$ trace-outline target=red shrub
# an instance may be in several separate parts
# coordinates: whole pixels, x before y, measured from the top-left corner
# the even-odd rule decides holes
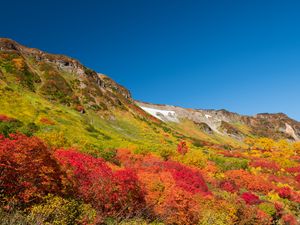
[[[196,193],[201,193],[205,195],[210,193],[206,184],[200,172],[187,167],[182,165],[182,164],[175,162],[170,161],[168,162],[164,162],[163,164],[163,168],[168,171],[170,171],[173,177],[176,182],[177,186],[187,191],[195,194]]]
[[[257,210],[257,223],[255,224],[265,225],[269,225],[273,224],[272,222],[273,218],[265,212],[261,210]]]
[[[75,182],[78,194],[81,197],[87,202],[91,203],[93,207],[95,207],[102,216],[109,216],[118,215],[119,217],[132,216],[143,207],[144,202],[143,193],[139,186],[137,177],[133,171],[128,169],[114,172],[107,165],[103,159],[99,158],[95,158],[89,155],[81,153],[71,149],[72,150],[57,150],[55,154],[57,159],[60,161],[64,168],[68,171],[70,176]]]
[[[295,178],[295,179],[299,184],[300,182],[300,174],[298,174]]]
[[[293,215],[289,214],[286,214],[282,216],[282,219],[286,225],[297,225],[298,223],[296,219]]]
[[[242,194],[241,197],[246,203],[247,204],[251,205],[258,204],[261,202],[259,198],[259,197],[254,194],[247,192],[246,192]]]
[[[205,195],[210,193],[206,184],[199,170],[193,169],[183,165],[177,162],[169,161],[163,161],[156,157],[149,155],[143,157],[141,156],[132,154],[128,151],[123,150],[117,152],[117,158],[122,162],[124,166],[137,169],[138,170],[149,171],[157,173],[164,172],[170,172],[172,176],[175,181],[177,186],[189,192],[194,193],[201,193]]]
[[[0,121],[9,121],[12,119],[7,116],[2,114],[0,114],[0,115]]]
[[[60,194],[66,190],[65,183],[66,179],[61,171],[59,166],[56,161],[52,156],[51,153],[41,140],[35,137],[26,137],[28,136],[17,134],[19,135],[10,135],[10,139],[2,136],[0,139],[0,193],[3,193],[6,197],[15,198],[21,203],[35,202],[48,193]]]
[[[288,187],[281,187],[283,188],[279,188],[277,191],[279,195],[281,198],[285,198],[290,199],[292,195],[292,190]]]
[[[292,192],[292,196],[291,196],[290,200],[295,202],[299,204],[300,202],[300,193],[294,192]]]
[[[264,176],[260,175],[254,175],[249,173],[249,172],[242,170],[230,170],[225,172],[225,174],[228,180],[234,183],[239,188],[245,188],[251,191],[265,193],[265,194],[269,192],[274,189],[274,185],[270,182],[267,181]]]
[[[220,188],[228,192],[234,193],[234,192],[238,191],[238,188],[237,187],[233,182],[229,181],[222,181],[220,184]]]
[[[199,205],[198,205],[196,200],[192,194],[183,190],[173,189],[171,191],[166,197],[163,205],[161,214],[160,214],[166,223],[167,224],[190,225],[192,225],[197,224],[198,220],[199,212]]]
[[[54,125],[55,123],[49,119],[47,118],[42,118],[41,117],[40,122],[47,125]]]
[[[197,202],[197,197],[193,194],[184,190],[177,186],[175,181],[172,176],[170,172],[159,170],[160,171],[146,170],[148,171],[139,170],[138,174],[140,179],[142,183],[145,188],[147,205],[152,213],[153,213],[155,218],[159,218],[167,224],[183,224],[181,225],[197,224],[199,209]],[[152,214],[146,214],[149,216]]]
[[[286,168],[285,170],[290,173],[300,173],[300,166],[296,166],[298,167],[294,167]]]
[[[135,207],[142,206],[142,205],[144,201],[144,193],[140,187],[140,183],[138,182],[138,178],[135,172],[131,169],[122,169],[124,170],[119,170],[115,172],[114,171],[115,188],[117,188],[118,201],[122,204],[120,210],[122,210],[127,207]],[[140,208],[134,208],[137,210]]]
[[[278,171],[280,170],[280,166],[278,165],[274,162],[268,161],[264,159],[257,159],[253,161],[248,164],[253,167],[260,167],[264,169],[266,169],[277,172]]]
[[[281,214],[284,209],[284,205],[280,202],[275,202],[275,204],[274,204],[277,214]]]
[[[189,150],[185,141],[181,141],[177,146],[177,150],[179,154],[184,155],[189,151],[187,150]]]

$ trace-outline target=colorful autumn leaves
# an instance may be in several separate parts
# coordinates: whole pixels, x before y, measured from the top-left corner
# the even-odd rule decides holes
[[[211,195],[200,172],[189,168],[179,163],[170,161],[165,162],[156,157],[150,156],[141,157],[133,154],[126,150],[118,152],[117,159],[122,166],[110,165],[100,158],[95,158],[90,155],[81,153],[74,149],[59,149],[54,151],[46,146],[42,141],[35,137],[30,137],[20,134],[12,134],[7,138],[0,136],[0,163],[1,167],[0,174],[1,206],[6,207],[14,203],[13,207],[24,209],[43,202],[44,197],[50,194],[64,198],[80,199],[92,206],[97,212],[95,223],[103,222],[107,218],[113,218],[117,221],[134,217],[140,217],[152,220],[158,219],[170,223],[191,224],[197,221],[198,210],[195,200],[195,196],[203,197]]]
[[[107,162],[101,158],[97,158],[74,149],[52,149],[44,144],[40,139],[19,134],[12,134],[7,137],[0,136],[0,191],[1,209],[10,210],[13,206],[19,209],[29,211],[30,218],[36,219],[35,215],[40,213],[44,215],[53,214],[52,207],[57,201],[61,206],[60,212],[70,214],[69,209],[75,212],[80,211],[80,216],[73,215],[69,220],[78,221],[87,217],[95,223],[104,223],[108,218],[112,218],[116,223],[131,218],[141,218],[149,222],[158,221],[168,224],[229,224],[244,224],[249,221],[253,224],[270,224],[283,221],[287,224],[297,224],[296,218],[300,199],[297,177],[300,171],[298,166],[283,169],[272,161],[265,158],[249,157],[245,160],[238,157],[247,157],[246,152],[235,155],[235,160],[229,160],[232,154],[224,159],[206,160],[207,164],[200,168],[195,164],[166,160],[153,154],[134,154],[128,150],[117,150],[112,163]],[[190,151],[186,144],[180,143],[178,147],[179,160],[189,157]],[[238,170],[232,166],[231,162],[239,162]],[[89,210],[85,211],[81,207],[86,204]],[[90,216],[87,211],[95,212],[95,216]],[[245,161],[248,168],[243,169]],[[276,184],[281,181],[281,185]]]
[[[106,217],[112,217],[120,219],[135,216],[144,206],[144,194],[134,171],[130,169],[122,169],[114,171],[109,167],[103,159],[99,158],[95,158],[89,155],[78,152],[74,150],[64,150],[63,149],[55,151],[55,158],[59,161],[63,168],[67,172],[69,180],[71,180],[75,183],[73,185],[79,197],[83,199],[84,201],[89,203],[97,210],[98,216],[102,219]]]

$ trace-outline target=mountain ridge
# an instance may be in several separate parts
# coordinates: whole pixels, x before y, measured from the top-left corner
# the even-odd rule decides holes
[[[194,138],[198,139],[202,139],[201,134],[208,135],[208,140],[223,138],[214,136],[226,136],[239,141],[243,140],[246,136],[259,136],[268,137],[276,139],[285,139],[297,141],[300,139],[300,123],[283,113],[259,113],[253,116],[243,115],[223,109],[216,110],[212,109],[195,109],[169,105],[148,103],[134,100],[129,90],[125,87],[119,84],[106,75],[97,72],[86,67],[77,60],[64,55],[50,54],[34,48],[28,48],[8,38],[0,38],[0,52],[2,52],[2,70],[0,70],[0,78],[9,85],[13,85],[17,82],[35,93],[40,94],[47,100],[69,106],[82,113],[91,110],[96,113],[104,115],[108,118],[115,118],[113,110],[119,110],[125,112],[129,112],[133,117],[144,118],[156,123],[165,122],[167,127],[186,136],[190,135],[185,123],[191,123],[193,127]],[[168,124],[169,122],[178,124],[172,124]]]

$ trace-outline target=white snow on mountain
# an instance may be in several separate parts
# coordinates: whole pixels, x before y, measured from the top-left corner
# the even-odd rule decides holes
[[[211,115],[205,114],[205,117],[208,119],[212,117]]]
[[[177,116],[175,112],[173,111],[166,110],[154,109],[156,108],[141,107],[142,109],[158,119],[163,121],[166,122],[174,122],[178,123],[179,121]]]

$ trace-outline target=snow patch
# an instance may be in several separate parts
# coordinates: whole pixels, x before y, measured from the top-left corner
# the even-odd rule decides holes
[[[205,117],[208,119],[212,117],[211,115],[205,114]]]
[[[163,110],[157,109],[146,107],[141,107],[142,109],[158,119],[163,121],[166,122],[168,121],[173,122],[179,123],[179,121],[175,112],[176,111]]]

